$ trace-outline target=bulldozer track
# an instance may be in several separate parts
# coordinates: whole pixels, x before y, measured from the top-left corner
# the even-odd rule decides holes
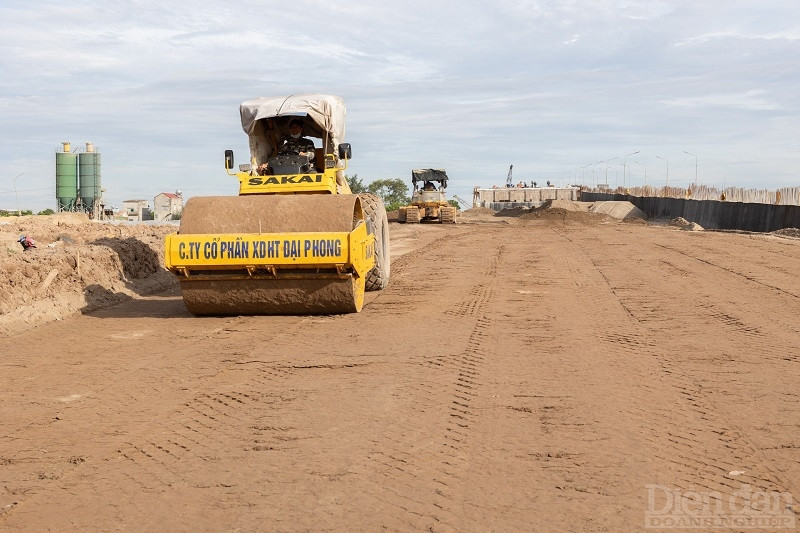
[[[456,209],[452,207],[444,207],[440,209],[440,222],[444,224],[451,224],[456,222]]]

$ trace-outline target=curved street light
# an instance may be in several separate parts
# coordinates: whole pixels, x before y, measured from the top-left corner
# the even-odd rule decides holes
[[[590,166],[592,165],[590,164],[588,164],[584,166],[579,169],[582,170],[582,182],[585,181],[585,169]]]
[[[631,153],[624,156],[623,167],[623,188],[625,187],[626,183],[627,157],[631,155],[634,155],[640,153],[640,151],[636,151],[636,152]]]
[[[577,181],[577,173],[580,168],[578,168],[570,170],[570,172],[574,172],[575,174],[575,178]],[[583,181],[581,179],[581,185],[583,185]]]
[[[669,164],[667,159],[660,156],[656,155],[656,159],[657,158],[664,160],[666,164],[666,179],[665,186],[668,187],[669,171]]]
[[[647,184],[647,173],[646,166],[645,164],[638,161],[634,161],[635,163],[640,164],[644,167],[644,186],[648,185]]]
[[[593,164],[592,174],[593,182],[593,187],[597,186],[596,185],[595,176],[595,172],[597,164],[599,164],[603,162],[602,160]]]
[[[16,186],[16,181],[20,176],[24,175],[24,172],[19,174],[13,178],[13,185],[15,193],[18,211],[18,216],[21,216],[21,211],[19,201],[18,194]]]
[[[696,190],[697,184],[698,174],[697,169],[698,171],[698,160],[696,155],[687,151],[684,150],[683,153],[685,153],[694,157],[695,159],[695,174],[694,187]]]

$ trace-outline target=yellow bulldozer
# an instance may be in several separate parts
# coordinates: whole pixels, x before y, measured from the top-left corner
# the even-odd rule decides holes
[[[433,222],[446,223],[455,223],[456,217],[456,209],[447,201],[445,192],[447,187],[448,178],[444,169],[414,169],[412,173],[413,192],[410,205],[398,209],[398,221],[405,223]]]
[[[352,193],[343,174],[352,155],[351,146],[344,142],[346,109],[342,98],[314,93],[247,100],[240,105],[241,124],[249,139],[250,161],[234,171],[233,150],[225,150],[225,171],[239,180],[239,196],[192,197],[186,202],[177,233],[167,236],[165,244],[165,266],[178,277],[186,308],[194,315],[301,314],[324,314],[358,312],[362,309],[365,291],[385,289],[390,277],[389,232],[385,208],[379,196]],[[301,119],[305,135],[314,139],[314,152],[285,152],[289,135],[289,122]]]

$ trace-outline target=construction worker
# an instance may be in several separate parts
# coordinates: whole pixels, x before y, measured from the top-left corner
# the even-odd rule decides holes
[[[303,122],[299,119],[292,119],[289,124],[289,128],[290,138],[285,140],[278,153],[285,155],[288,154],[309,155],[313,157],[315,154],[315,149],[313,141],[307,138],[302,136],[303,132]]]
[[[289,128],[290,138],[286,139],[277,152],[281,155],[306,155],[311,158],[310,162],[311,170],[315,169],[315,149],[314,142],[310,139],[303,137],[303,121],[299,119],[292,119],[289,123]],[[264,163],[257,168],[261,175],[268,171],[268,163]]]
[[[36,248],[36,245],[34,240],[27,236],[22,236],[21,235],[18,241],[21,245],[22,246],[24,251],[28,251],[31,248]]]

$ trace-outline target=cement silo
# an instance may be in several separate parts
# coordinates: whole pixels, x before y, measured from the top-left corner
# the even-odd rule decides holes
[[[100,200],[102,196],[101,183],[101,165],[100,154],[96,152],[92,143],[87,141],[86,146],[86,152],[78,154],[79,168],[79,197],[84,211],[94,215],[99,208]]]
[[[58,211],[75,211],[78,195],[78,154],[74,154],[70,152],[70,142],[62,142],[62,151],[56,153],[56,189],[57,207]]]

